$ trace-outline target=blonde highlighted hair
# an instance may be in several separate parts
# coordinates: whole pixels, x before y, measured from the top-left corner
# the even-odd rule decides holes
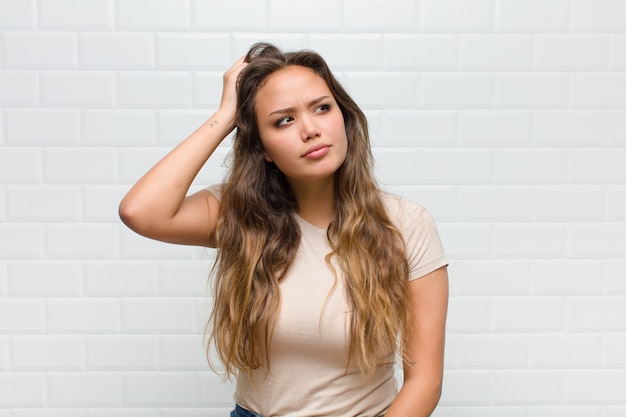
[[[248,63],[240,75],[237,93],[238,97],[237,129],[231,156],[230,170],[222,187],[221,214],[217,230],[218,253],[214,270],[214,306],[208,325],[210,338],[228,375],[244,372],[250,374],[257,368],[268,366],[271,341],[281,303],[279,283],[293,260],[300,242],[300,231],[293,215],[298,206],[284,176],[273,163],[265,161],[255,113],[255,96],[270,74],[289,66],[309,67],[326,82],[343,114],[348,144],[346,159],[335,174],[336,213],[326,233],[333,251],[326,259],[334,258],[344,277],[343,281],[351,311],[349,346],[350,362],[366,375],[378,367],[380,357],[398,350],[406,352],[406,338],[411,320],[408,298],[408,268],[403,238],[387,215],[380,191],[373,176],[373,158],[370,147],[366,117],[334,77],[322,57],[311,51],[283,53],[271,44],[254,44],[245,58]]]

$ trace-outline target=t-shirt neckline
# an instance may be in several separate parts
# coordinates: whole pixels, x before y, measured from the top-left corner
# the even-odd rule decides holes
[[[327,228],[324,228],[316,226],[308,222],[295,212],[293,214],[300,225],[302,229],[303,229],[311,233],[321,236],[327,236]]]

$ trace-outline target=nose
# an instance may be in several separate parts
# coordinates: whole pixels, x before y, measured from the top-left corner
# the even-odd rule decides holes
[[[315,122],[309,117],[305,117],[301,119],[302,125],[301,137],[304,142],[309,140],[320,136],[320,132]]]

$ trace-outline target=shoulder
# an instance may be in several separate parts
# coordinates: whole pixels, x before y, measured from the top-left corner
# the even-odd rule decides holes
[[[381,191],[381,197],[385,206],[385,208],[390,219],[397,227],[401,229],[405,226],[415,226],[424,222],[429,223],[434,221],[428,210],[422,205],[418,203],[401,196],[396,195]]]

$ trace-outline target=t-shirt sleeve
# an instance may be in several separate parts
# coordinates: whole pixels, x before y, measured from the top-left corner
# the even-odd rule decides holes
[[[437,228],[434,220],[432,216],[425,208],[420,205],[407,200],[401,199],[398,207],[400,220],[400,229],[405,239],[409,272],[409,280],[420,278],[433,271],[448,264]]]
[[[222,192],[222,184],[214,184],[204,188],[204,189],[208,191],[214,195],[217,199],[217,200],[221,202]]]

